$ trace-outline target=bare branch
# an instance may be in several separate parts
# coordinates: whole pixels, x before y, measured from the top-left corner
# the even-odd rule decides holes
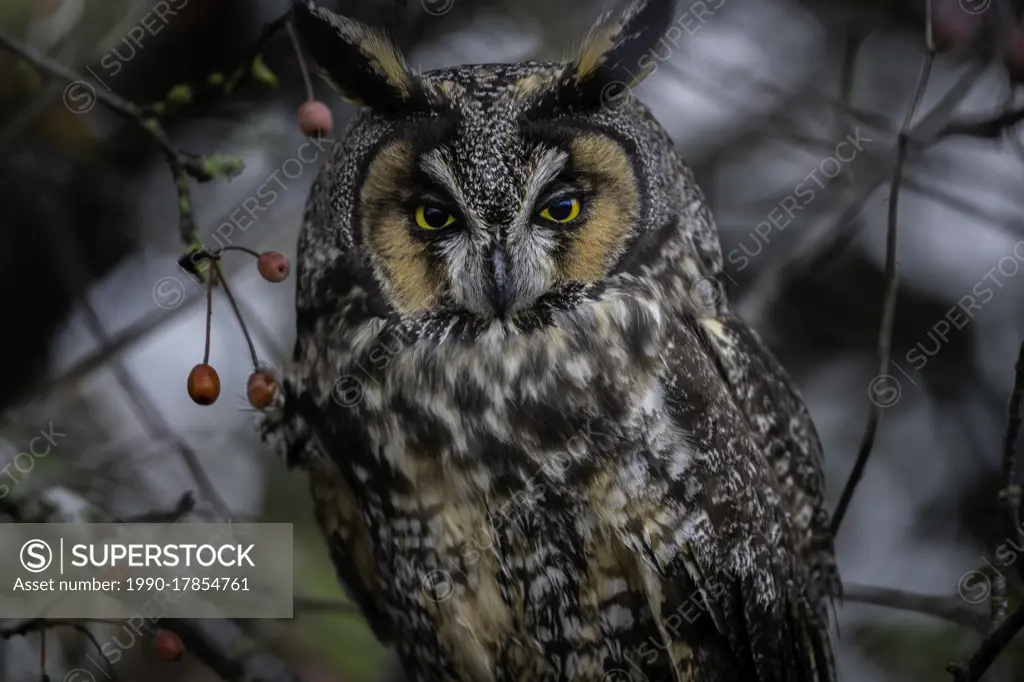
[[[116,673],[114,665],[103,650],[102,646],[93,633],[82,623],[70,624],[74,629],[88,639],[104,662],[111,675],[115,680],[119,679]]]
[[[90,86],[92,95],[96,100],[118,116],[137,125],[140,129],[146,132],[163,151],[169,160],[179,165],[194,179],[203,182],[214,178],[195,157],[184,153],[177,148],[155,118],[146,116],[141,108],[112,92]],[[40,72],[70,83],[80,82],[85,83],[86,79],[71,70],[0,33],[0,47],[14,54]]]
[[[958,625],[967,627],[983,635],[988,631],[988,620],[984,613],[977,609],[973,609],[966,605],[963,600],[955,597],[944,597],[914,593],[893,588],[857,584],[843,583],[843,601],[866,604],[918,613],[942,619]]]
[[[824,216],[801,232],[787,257],[770,263],[757,273],[735,302],[741,315],[756,327],[767,323],[766,314],[769,309],[769,302],[779,295],[784,285],[798,280],[832,252],[834,245],[853,233],[860,224],[854,220],[863,210],[866,202],[876,190],[893,172],[895,161],[895,146],[883,152],[868,154],[864,163],[857,166],[864,171],[858,173],[858,180],[842,202],[837,219],[830,208],[826,210]],[[954,112],[978,83],[979,78],[990,65],[982,62],[970,66],[920,120],[914,127],[910,137],[916,141],[930,140],[949,122]]]
[[[1020,516],[1021,492],[1020,486],[1016,482],[1016,445],[1020,430],[1022,416],[1021,412],[1024,407],[1024,342],[1020,346],[1016,364],[1014,384],[1008,405],[1007,426],[1004,434],[1001,470],[1003,485],[997,493],[997,507],[1002,513],[1003,538],[1011,539],[1015,546],[1021,542]],[[992,587],[990,598],[992,630],[996,629],[1005,620],[1008,606],[1006,578],[996,569],[991,577]],[[1000,539],[996,538],[993,542],[991,553],[993,560],[999,562],[998,550]]]
[[[956,136],[966,136],[995,139],[1001,137],[1006,130],[1014,127],[1024,119],[1024,108],[1006,112],[994,118],[981,120],[952,122],[937,134],[937,138],[946,138]]]
[[[993,663],[1001,652],[1024,627],[1024,609],[1017,608],[999,627],[986,638],[972,657],[965,663],[947,665],[947,670],[952,673],[956,682],[978,682]]]
[[[891,359],[891,341],[895,316],[898,282],[896,254],[898,227],[898,200],[901,187],[903,170],[908,150],[909,137],[913,120],[926,88],[934,59],[935,51],[928,49],[925,55],[919,76],[916,91],[907,112],[897,140],[897,158],[890,189],[886,249],[886,283],[881,326],[878,339],[878,377],[886,377]],[[831,529],[833,536],[837,534],[855,490],[861,479],[865,467],[872,450],[883,407],[880,401],[872,400],[870,412],[853,469],[847,481],[833,516]]]
[[[156,510],[118,521],[126,523],[170,523],[177,522],[193,510],[195,506],[195,499],[191,490],[183,494],[174,507],[165,511]]]
[[[219,177],[230,177],[238,171],[234,165],[224,166],[212,163],[213,158],[206,158],[179,150],[161,125],[158,117],[166,114],[170,108],[167,101],[140,107],[112,92],[90,85],[84,77],[5,35],[0,32],[0,49],[5,49],[31,66],[39,72],[72,84],[77,83],[88,85],[90,97],[124,120],[135,125],[152,139],[163,152],[170,167],[179,200],[179,230],[183,241],[188,245],[196,240],[197,228],[189,186],[189,178],[203,183]],[[229,92],[247,80],[252,74],[255,61],[265,43],[287,22],[291,14],[290,10],[266,26],[241,65],[225,83],[223,78],[211,78],[201,89],[185,98],[191,103],[207,99],[220,92]]]
[[[1006,485],[998,492],[998,503],[1012,536],[1019,541],[1021,534],[1019,526],[1020,487],[1015,483],[1016,473],[1016,445],[1024,415],[1024,341],[1020,346],[1016,364],[1013,391],[1009,400],[1007,426],[1004,438],[1002,460],[1002,475]],[[993,629],[975,653],[966,663],[948,665],[947,670],[953,674],[956,682],[976,682],[988,669],[1002,651],[1024,627],[1024,609],[1018,607],[1009,617],[1005,617],[1006,604],[1005,579],[1000,575],[997,582],[994,578],[991,601]],[[1001,588],[997,595],[997,584]]]
[[[216,272],[217,278],[229,302],[233,312],[241,327],[243,334],[248,346],[255,371],[260,370],[260,365],[253,341],[245,323],[236,300],[231,291],[221,268],[219,258],[212,258],[212,267]]]

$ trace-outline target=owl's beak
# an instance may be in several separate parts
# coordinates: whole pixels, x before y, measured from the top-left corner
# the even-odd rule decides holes
[[[490,259],[492,276],[492,300],[496,314],[501,320],[505,319],[513,301],[513,293],[509,278],[509,265],[508,258],[503,246],[497,245],[494,250]]]

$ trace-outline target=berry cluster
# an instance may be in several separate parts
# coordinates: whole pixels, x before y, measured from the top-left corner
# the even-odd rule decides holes
[[[215,281],[220,282],[245,335],[253,361],[254,371],[248,378],[246,392],[249,403],[258,410],[271,406],[277,394],[278,382],[273,373],[260,367],[253,343],[220,267],[221,251],[235,250],[247,253],[257,258],[257,268],[263,278],[271,282],[282,282],[287,278],[290,268],[288,258],[277,252],[258,253],[241,246],[226,246],[216,253],[202,252],[202,258],[209,263],[206,274],[207,286],[207,310],[206,347],[203,362],[195,366],[188,375],[187,386],[188,394],[198,405],[210,405],[216,401],[220,393],[220,380],[216,371],[209,363],[211,317],[212,313],[212,291]],[[333,131],[333,116],[328,106],[315,98],[313,87],[294,28],[289,21],[287,27],[305,83],[307,99],[299,108],[298,121],[301,131],[308,137],[321,138]],[[196,263],[190,259],[188,264],[184,259],[180,263],[184,266]]]
[[[220,266],[221,253],[230,249],[249,254],[257,258],[257,270],[266,281],[277,283],[284,281],[290,273],[289,261],[283,254],[272,251],[261,253],[239,246],[226,246],[216,253],[203,253],[203,260],[208,261],[210,266],[206,269],[207,291],[207,318],[204,360],[190,371],[187,381],[187,391],[192,400],[199,405],[212,405],[220,395],[220,380],[217,372],[209,363],[212,310],[212,292],[215,282],[220,283],[243,330],[252,358],[254,369],[247,382],[247,399],[252,406],[260,410],[272,405],[277,393],[278,383],[273,373],[260,367],[251,338]]]

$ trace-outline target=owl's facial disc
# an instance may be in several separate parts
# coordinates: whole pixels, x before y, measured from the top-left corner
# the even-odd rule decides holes
[[[401,314],[422,311],[466,311],[492,320],[513,316],[563,288],[600,281],[622,260],[630,236],[640,229],[641,180],[632,162],[639,161],[637,150],[625,142],[638,123],[636,106],[606,108],[606,95],[636,85],[653,70],[640,66],[674,19],[673,0],[625,0],[597,20],[573,57],[564,62],[470,65],[419,74],[408,66],[398,46],[381,30],[317,6],[313,0],[292,0],[294,26],[325,76],[342,97],[371,111],[351,133],[372,140],[372,158],[348,182],[358,183],[356,210],[343,218],[358,233],[356,238],[388,303]],[[360,139],[352,148],[365,149],[368,139]]]
[[[565,123],[521,124],[491,144],[496,156],[472,156],[468,151],[477,142],[455,133],[449,138],[423,149],[421,136],[389,141],[369,164],[361,192],[361,232],[380,283],[395,309],[404,313],[445,308],[495,320],[507,320],[570,283],[595,283],[611,271],[622,255],[639,213],[640,191],[632,163],[623,146],[611,136]]]

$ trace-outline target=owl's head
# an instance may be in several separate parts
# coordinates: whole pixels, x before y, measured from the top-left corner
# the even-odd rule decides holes
[[[402,315],[439,310],[491,320],[506,320],[629,269],[637,251],[650,247],[651,237],[667,220],[664,195],[671,142],[646,110],[629,93],[652,69],[651,50],[673,20],[673,0],[635,0],[599,19],[574,55],[563,62],[472,65],[422,73],[410,69],[396,45],[381,31],[315,6],[308,0],[295,0],[294,22],[299,34],[324,75],[346,101],[365,107],[347,129],[332,159],[317,180],[308,210],[302,257],[332,271],[312,288],[360,286],[377,309]]]

